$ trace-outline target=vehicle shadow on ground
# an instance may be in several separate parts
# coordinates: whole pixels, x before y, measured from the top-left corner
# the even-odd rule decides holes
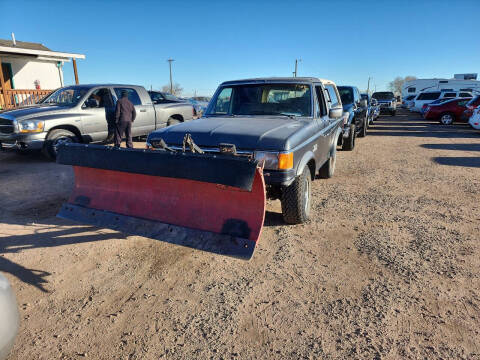
[[[432,160],[436,163],[442,165],[456,166],[480,168],[480,157],[434,157]]]
[[[39,151],[31,151],[23,153],[16,152],[12,151],[0,151],[0,163],[5,164],[14,164],[37,163],[53,163],[55,162],[48,159]]]
[[[282,214],[277,212],[267,211],[266,210],[265,215],[264,226],[268,227],[273,226],[277,226],[286,225],[286,224],[283,220]]]
[[[37,228],[33,233],[18,235],[3,235],[0,239],[0,271],[9,273],[16,277],[23,282],[31,285],[44,292],[50,292],[44,287],[48,282],[45,278],[52,274],[46,271],[35,269],[29,269],[6,258],[2,255],[12,253],[18,253],[26,250],[38,248],[46,248],[76,244],[114,239],[125,238],[125,235],[118,232],[98,233],[99,228],[92,226],[73,227],[63,228],[68,224],[57,225],[54,220],[53,224],[39,224],[31,225]],[[22,224],[28,227],[28,224]]]
[[[369,128],[368,136],[378,136],[421,137],[448,138],[480,138],[480,132],[474,129],[469,128],[468,125],[458,124],[451,126],[442,125],[435,122],[427,122],[422,119],[400,118],[395,117],[386,119],[381,118],[375,122],[373,126]]]
[[[448,150],[469,151],[480,151],[480,144],[470,144],[466,143],[468,144],[424,144],[420,146],[427,149],[444,150]]]

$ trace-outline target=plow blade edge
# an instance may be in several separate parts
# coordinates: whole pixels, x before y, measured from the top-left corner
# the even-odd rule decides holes
[[[147,151],[132,149],[115,149],[101,146],[72,144],[59,147],[57,162],[74,166],[75,185],[68,202],[63,205],[58,216],[64,218],[101,227],[111,228],[125,233],[143,236],[215,253],[246,259],[251,257],[261,232],[265,214],[265,186],[262,171],[255,162],[246,159],[230,156],[201,155],[185,153],[170,153],[163,151]]]

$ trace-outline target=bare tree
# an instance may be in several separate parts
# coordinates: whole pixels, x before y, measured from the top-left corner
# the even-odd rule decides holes
[[[174,96],[179,96],[182,94],[183,90],[183,88],[178,83],[174,83],[173,86],[172,92]],[[170,85],[168,84],[169,85],[164,85],[161,89],[162,92],[170,93]]]
[[[404,78],[400,77],[396,77],[394,80],[389,83],[389,89],[397,95],[401,95],[402,89],[403,84],[407,81],[418,79],[414,76],[407,76]]]

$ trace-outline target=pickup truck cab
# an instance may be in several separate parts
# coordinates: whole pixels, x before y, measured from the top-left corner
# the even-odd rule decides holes
[[[361,98],[358,88],[354,86],[338,86],[338,89],[345,114],[345,119],[342,130],[342,137],[339,142],[339,145],[342,145],[342,149],[350,151],[354,149],[356,138],[357,136],[364,137],[367,135],[368,121],[368,104],[366,100]]]
[[[36,105],[0,112],[0,148],[5,149],[32,150],[43,150],[44,154],[51,158],[56,158],[56,148],[60,143],[71,142],[104,142],[107,138],[109,125],[114,126],[114,114],[116,102],[120,97],[123,90],[127,91],[130,99],[135,107],[137,115],[132,127],[132,135],[135,137],[147,135],[154,130],[188,120],[193,119],[193,107],[187,103],[153,102],[151,96],[143,87],[132,85],[94,84],[92,85],[79,85],[63,87],[55,91]]]
[[[193,140],[205,153],[219,153],[226,143],[235,148],[236,155],[254,158],[264,166],[264,177],[269,198],[281,200],[283,217],[287,223],[301,223],[307,221],[310,215],[311,197],[311,183],[318,174],[325,179],[333,176],[336,160],[336,145],[341,132],[343,110],[339,95],[334,99],[330,96],[328,88],[337,93],[336,86],[332,81],[315,78],[265,78],[230,81],[221,83],[202,118],[153,132],[147,137],[147,148],[161,148],[165,146],[180,151],[185,134],[190,134]]]
[[[388,113],[392,116],[396,115],[397,100],[393,92],[375,92],[372,94],[372,98],[375,98],[378,102],[380,106],[380,112],[383,113]]]

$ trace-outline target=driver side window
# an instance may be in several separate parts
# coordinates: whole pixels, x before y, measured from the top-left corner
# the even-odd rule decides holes
[[[107,88],[101,88],[92,92],[92,93],[89,97],[85,103],[85,106],[89,108],[101,108],[112,107],[114,103],[113,100],[110,90]]]

